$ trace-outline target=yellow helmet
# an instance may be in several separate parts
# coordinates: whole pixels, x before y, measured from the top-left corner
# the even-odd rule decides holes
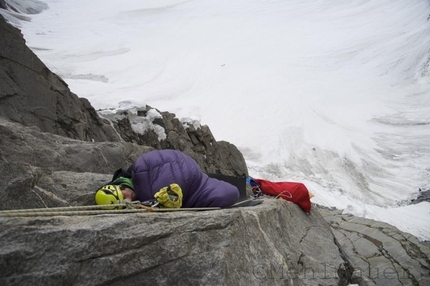
[[[95,200],[97,205],[103,205],[120,204],[124,203],[124,198],[121,190],[119,185],[105,185],[98,190],[95,195]],[[107,207],[103,207],[103,209],[121,209],[124,207],[120,206],[105,206]]]

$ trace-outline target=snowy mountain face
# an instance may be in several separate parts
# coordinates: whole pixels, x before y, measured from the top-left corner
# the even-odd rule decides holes
[[[192,118],[210,127],[216,139],[228,141],[239,147],[246,158],[251,176],[278,181],[301,181],[316,195],[312,202],[343,209],[353,214],[385,221],[422,239],[430,239],[430,218],[428,201],[408,207],[399,203],[417,195],[419,189],[430,190],[430,4],[428,0],[330,1],[315,0],[265,1],[248,0],[220,1],[130,0],[120,5],[114,0],[72,1],[47,0],[33,1],[5,0],[21,13],[1,11],[6,18],[21,28],[29,46],[50,68],[67,82],[73,92],[88,99],[96,109],[116,108],[129,101],[135,106],[149,105],[175,113],[180,117]]]

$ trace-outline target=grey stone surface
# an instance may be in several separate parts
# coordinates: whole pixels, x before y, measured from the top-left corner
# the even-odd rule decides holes
[[[136,157],[154,148],[123,142],[89,142],[72,139],[53,134],[40,132],[37,127],[30,128],[6,120],[0,117],[0,171],[2,175],[0,182],[0,209],[8,209],[62,206],[75,203],[61,196],[60,191],[64,188],[64,194],[71,193],[81,196],[81,192],[94,191],[100,184],[100,175],[102,175],[106,182],[110,180],[113,173],[116,169],[128,166]],[[72,187],[73,191],[67,190],[64,186]],[[87,178],[83,177],[82,173],[88,173]]]
[[[0,117],[0,170],[2,174],[2,180],[0,180],[0,209],[51,207],[70,205],[81,203],[92,203],[92,194],[102,183],[110,180],[114,171],[120,168],[126,168],[133,163],[135,158],[155,148],[124,142],[90,142],[72,139],[58,135],[42,132],[36,127],[29,128],[17,123],[11,122]],[[237,172],[246,172],[246,165],[242,156],[237,163],[240,169],[235,169],[220,158],[213,160],[214,166],[218,166],[217,171],[225,174]],[[87,194],[88,198],[75,201],[71,200],[69,188],[73,188],[73,193],[80,196]],[[206,161],[201,158],[202,154],[187,153],[201,163]],[[201,164],[202,170],[207,172],[213,169],[205,169],[206,164]],[[81,173],[86,173],[85,177]]]
[[[320,208],[320,212],[324,218],[328,221],[333,229],[335,236],[341,247],[345,252],[349,261],[354,269],[354,275],[377,285],[430,285],[430,247],[420,242],[412,235],[405,233],[390,225],[385,223],[345,214],[338,210],[332,210],[325,208]]]
[[[347,279],[351,272],[334,240],[330,227],[318,212],[313,212],[308,216],[296,204],[266,198],[263,204],[253,207],[200,212],[127,214],[68,217],[60,216],[44,218],[0,218],[0,241],[9,247],[0,249],[0,285],[6,285],[347,285]]]
[[[430,200],[430,190],[423,191],[420,189],[416,198],[412,199],[410,202],[410,204],[417,204],[421,202],[427,201],[428,203]]]
[[[86,99],[81,99],[71,92],[65,82],[45,66],[25,44],[25,40],[19,30],[6,22],[0,14],[0,116],[14,122],[18,122],[26,126],[38,126],[42,131],[87,141],[120,141],[110,125],[98,117],[94,109]]]
[[[244,157],[240,151],[234,145],[224,141],[216,141],[209,127],[206,125],[197,128],[192,125],[187,126],[178,119],[175,114],[167,112],[162,112],[150,106],[140,107],[137,113],[126,110],[120,110],[115,113],[108,115],[102,115],[105,119],[110,121],[120,136],[122,140],[140,145],[150,146],[156,149],[172,149],[179,150],[193,157],[204,170],[209,173],[218,173],[226,175],[239,176],[247,176],[248,172]],[[133,128],[135,121],[147,123],[147,115],[150,110],[156,110],[163,118],[157,118],[150,123],[155,126],[165,134],[166,138],[161,140],[158,138],[158,134],[152,129],[146,130],[144,134],[136,133]]]

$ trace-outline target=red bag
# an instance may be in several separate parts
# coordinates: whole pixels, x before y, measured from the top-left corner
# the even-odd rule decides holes
[[[286,200],[295,203],[301,207],[306,213],[310,213],[311,207],[310,197],[309,192],[305,185],[301,183],[295,182],[272,182],[267,180],[257,179],[253,179],[259,184],[261,189],[263,193],[273,196],[276,196]]]

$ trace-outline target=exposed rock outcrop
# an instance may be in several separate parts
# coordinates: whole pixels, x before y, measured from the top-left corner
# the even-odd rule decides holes
[[[413,199],[409,202],[407,203],[414,204],[418,204],[418,203],[426,201],[426,202],[430,202],[430,190],[423,191],[420,189],[417,197]]]
[[[100,142],[96,143],[73,139],[57,135],[42,132],[36,127],[29,128],[6,120],[0,117],[0,170],[2,174],[2,180],[0,180],[0,194],[3,198],[0,202],[0,209],[48,207],[71,205],[75,203],[71,198],[75,195],[82,196],[88,192],[92,193],[91,197],[78,203],[92,204],[94,191],[104,182],[108,182],[116,169],[130,165],[136,157],[154,148],[123,142]],[[93,183],[82,185],[83,178],[82,173],[93,173],[86,180]],[[62,178],[58,176],[58,172],[68,172]],[[102,183],[99,174],[104,174]],[[93,178],[98,178],[95,182]]]
[[[309,217],[295,204],[267,198],[263,204],[255,207],[230,209],[203,212],[157,213],[40,218],[0,218],[0,238],[3,244],[11,246],[0,251],[0,285],[213,285],[347,285],[352,271],[336,244],[330,228],[318,212],[312,212]]]
[[[26,126],[37,126],[43,131],[85,141],[119,141],[117,134],[113,131],[112,127],[100,118],[87,100],[78,97],[70,91],[66,83],[46,67],[25,44],[25,41],[19,30],[8,24],[0,14],[0,116],[14,122],[18,122]]]
[[[125,142],[89,142],[65,137],[40,131],[37,127],[28,128],[18,123],[11,122],[0,117],[0,170],[2,174],[2,180],[0,180],[0,209],[50,207],[80,204],[92,204],[94,192],[100,185],[110,180],[114,171],[119,168],[127,168],[140,155],[154,149],[153,147]],[[226,142],[218,146],[227,146],[219,153],[236,152],[240,154],[238,161],[228,165],[229,160],[234,160],[234,156],[226,160],[220,159],[214,162],[214,166],[225,166],[225,169],[216,169],[223,173],[246,172],[246,165],[240,152],[232,145]],[[184,152],[198,161],[204,172],[211,172],[213,168],[207,168],[200,155],[188,150]],[[80,199],[76,201],[72,200],[73,194],[79,194]],[[93,183],[84,185],[81,181],[86,180]],[[83,173],[88,173],[84,177]]]
[[[346,214],[342,214],[341,210],[331,210],[323,207],[320,212],[326,220],[330,223],[338,243],[345,252],[347,259],[354,269],[353,280],[357,278],[366,281],[366,285],[384,285],[388,286],[397,285],[430,285],[430,247],[421,243],[412,235],[405,233],[390,225],[385,223]]]
[[[150,106],[146,106],[140,108],[134,107],[130,110],[106,111],[101,112],[102,116],[111,122],[120,135],[122,140],[142,145],[150,146],[156,149],[173,149],[182,151],[188,154],[195,159],[204,170],[209,173],[220,173],[225,175],[240,176],[248,176],[247,167],[243,156],[236,146],[224,141],[216,141],[209,127],[205,125],[196,124],[197,126],[188,122],[181,122],[174,113],[162,112]]]

